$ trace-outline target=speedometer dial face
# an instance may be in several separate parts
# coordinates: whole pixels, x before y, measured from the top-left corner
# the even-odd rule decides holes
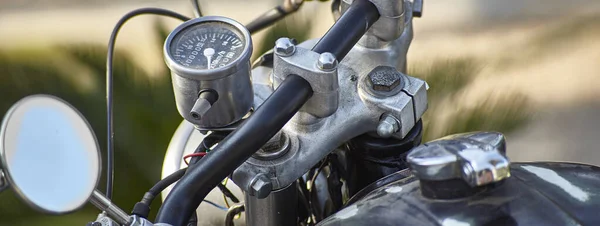
[[[170,54],[174,61],[183,66],[194,69],[213,69],[223,67],[230,64],[240,57],[246,47],[245,41],[242,34],[234,27],[228,24],[220,22],[205,22],[188,27],[175,36],[169,47]]]

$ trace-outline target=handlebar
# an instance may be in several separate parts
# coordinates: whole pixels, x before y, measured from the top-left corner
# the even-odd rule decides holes
[[[176,226],[185,225],[204,198],[222,179],[226,177],[249,158],[258,150],[288,122],[295,114],[312,96],[313,91],[309,83],[301,77],[294,75],[289,75],[272,94],[250,117],[233,132],[221,141],[217,147],[203,158],[181,178],[171,191],[160,208],[155,221],[157,223],[165,223]],[[361,37],[379,17],[379,13],[374,5],[367,0],[355,0],[346,13],[338,20],[313,49],[317,53],[329,52],[335,55],[340,62]]]
[[[375,21],[379,19],[380,15],[375,5],[367,0],[355,0],[350,7],[336,22],[313,48],[312,51],[319,53],[329,52],[336,56],[339,63],[367,31]]]
[[[222,179],[226,177],[260,148],[283,127],[311,96],[313,92],[309,83],[299,76],[290,75],[257,110],[234,131],[226,137],[210,152],[191,168],[187,172],[174,187],[159,210],[155,223],[166,223],[177,226],[185,225],[192,214],[206,196]]]

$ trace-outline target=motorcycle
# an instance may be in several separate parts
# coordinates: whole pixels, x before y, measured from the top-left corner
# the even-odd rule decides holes
[[[145,8],[132,11],[119,20],[110,38],[107,60],[107,188],[104,194],[96,189],[101,173],[99,144],[89,124],[75,108],[59,98],[46,95],[36,95],[23,98],[6,113],[0,131],[0,191],[10,186],[32,208],[48,214],[64,214],[76,211],[89,201],[103,212],[89,225],[174,226],[198,224],[202,219],[196,210],[210,192],[218,192],[236,204],[226,209],[225,225],[234,225],[234,218],[244,212],[246,225],[579,225],[600,225],[600,168],[583,164],[552,162],[512,163],[506,156],[506,142],[503,134],[496,132],[477,132],[451,135],[421,145],[423,128],[421,118],[427,109],[427,84],[424,80],[406,75],[406,55],[413,37],[412,20],[422,15],[423,0],[333,0],[332,9],[336,22],[322,38],[298,43],[292,38],[278,38],[273,49],[251,64],[252,42],[251,34],[298,10],[304,2],[300,0],[287,0],[246,26],[224,16],[202,16],[198,2],[192,1],[197,12],[194,19],[163,9]],[[156,14],[185,21],[170,33],[164,44],[164,57],[171,74],[177,108],[184,120],[174,133],[163,163],[163,179],[147,191],[129,214],[111,202],[113,185],[112,66],[114,43],[121,26],[130,19],[141,14]],[[154,221],[148,218],[151,202],[162,194],[163,202]],[[233,181],[243,192],[243,199],[239,199],[223,179]]]

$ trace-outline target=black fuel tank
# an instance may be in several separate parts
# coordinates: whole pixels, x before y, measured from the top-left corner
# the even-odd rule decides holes
[[[342,225],[346,226],[359,225],[441,225],[445,226],[494,225],[545,225],[600,225],[600,168],[595,166],[569,163],[555,163],[540,162],[536,163],[512,163],[510,167],[512,176],[493,188],[465,198],[446,200],[437,200],[423,197],[419,188],[419,181],[413,176],[404,177],[373,190],[357,201],[319,223],[319,225],[329,226]],[[399,175],[393,174],[379,181],[392,177]]]

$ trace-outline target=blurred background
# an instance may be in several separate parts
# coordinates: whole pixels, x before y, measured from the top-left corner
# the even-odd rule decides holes
[[[508,155],[514,161],[568,161],[600,165],[600,0],[460,0],[425,0],[423,17],[414,19],[415,36],[408,55],[409,74],[425,79],[429,84],[429,109],[425,116],[425,141],[452,133],[479,130],[495,130],[507,133]],[[83,113],[90,122],[103,149],[106,141],[105,110],[105,68],[106,44],[114,24],[125,13],[139,7],[161,7],[192,16],[191,3],[186,0],[103,0],[1,0],[0,5],[0,112],[6,112],[14,102],[30,94],[41,93],[56,95],[70,102]],[[163,156],[171,136],[182,119],[176,111],[169,74],[162,60],[162,46],[165,36],[180,22],[153,16],[140,16],[127,23],[119,34],[115,64],[115,116],[116,162],[114,202],[128,212],[160,176]],[[304,4],[300,12],[253,36],[256,56],[271,48],[277,37],[286,36],[302,40],[321,37],[333,23],[329,2],[310,1]],[[89,205],[81,211],[64,216],[50,216],[35,212],[18,200],[11,190],[0,193],[0,225],[82,225],[96,218],[98,211]],[[200,0],[204,15],[222,15],[246,23],[279,3],[274,0]],[[158,200],[153,206],[152,220],[159,205]],[[104,189],[104,177],[99,187]]]

